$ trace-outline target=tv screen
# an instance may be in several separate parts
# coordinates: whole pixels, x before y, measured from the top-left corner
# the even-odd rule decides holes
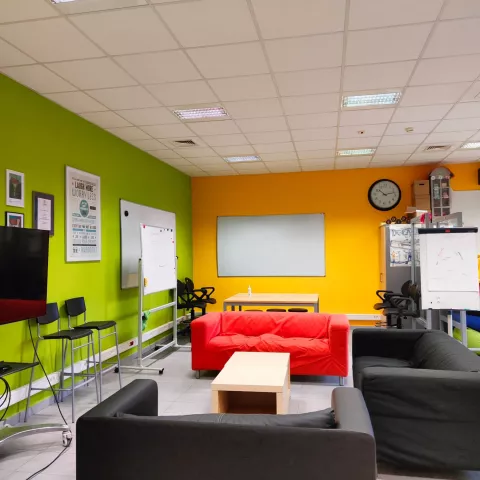
[[[9,227],[0,227],[0,324],[13,322],[45,315],[46,311],[48,266],[49,235],[48,231]]]

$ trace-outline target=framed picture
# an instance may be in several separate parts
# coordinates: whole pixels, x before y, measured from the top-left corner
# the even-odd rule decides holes
[[[100,177],[89,173],[66,166],[66,219],[65,223],[66,229],[66,262],[101,261],[101,202]]]
[[[6,169],[6,204],[9,206],[20,207],[24,208],[25,184],[25,177],[23,173]]]
[[[42,193],[33,191],[33,228],[41,230],[46,230],[50,232],[50,236],[54,236],[54,196],[49,194]]]
[[[24,226],[24,214],[11,212],[5,212],[5,227],[23,228]]]

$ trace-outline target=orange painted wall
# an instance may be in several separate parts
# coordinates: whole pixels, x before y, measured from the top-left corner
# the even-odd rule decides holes
[[[223,299],[240,292],[246,292],[249,284],[254,292],[305,293],[319,293],[322,312],[364,314],[372,313],[379,276],[379,224],[392,215],[401,216],[411,201],[411,186],[413,179],[427,179],[432,166],[416,166],[405,168],[343,170],[279,174],[192,178],[194,279],[196,286],[207,285],[215,286],[218,303],[214,306],[209,306],[209,311],[221,309]],[[326,251],[326,277],[290,277],[217,278],[216,251],[216,216],[241,215],[295,214],[301,213],[325,213]],[[397,181],[402,191],[402,200],[398,208],[390,212],[379,212],[371,207],[367,199],[368,188],[376,179],[387,178]],[[477,188],[477,173],[480,163],[449,165],[454,174],[453,188],[457,190],[468,190]]]

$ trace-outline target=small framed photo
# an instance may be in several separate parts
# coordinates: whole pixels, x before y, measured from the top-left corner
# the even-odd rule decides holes
[[[50,236],[54,236],[54,196],[49,194],[42,193],[33,191],[33,229],[46,230],[50,232]]]
[[[11,212],[5,212],[5,227],[23,228],[24,226],[24,214]]]
[[[6,204],[9,206],[20,207],[24,208],[25,186],[25,177],[23,173],[6,169]]]

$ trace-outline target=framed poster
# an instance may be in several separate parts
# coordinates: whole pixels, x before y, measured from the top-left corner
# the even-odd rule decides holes
[[[23,173],[6,169],[6,205],[10,206],[19,207],[24,207],[25,184],[25,177]]]
[[[12,212],[5,212],[5,227],[23,228],[24,226],[24,214]]]
[[[66,166],[66,262],[97,261],[101,260],[101,200],[100,177]]]
[[[54,196],[49,194],[42,193],[33,191],[33,228],[41,230],[46,230],[50,232],[50,236],[54,236]]]

